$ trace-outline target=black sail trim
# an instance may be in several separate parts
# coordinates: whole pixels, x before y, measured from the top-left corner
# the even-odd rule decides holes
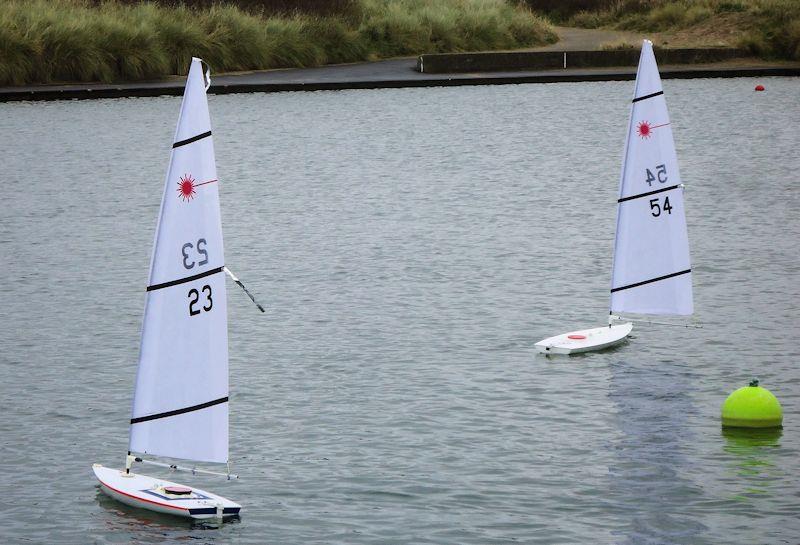
[[[681,187],[678,185],[671,186],[652,191],[648,192],[621,198],[616,202],[620,203],[631,200],[652,195],[667,191],[669,191]]]
[[[226,395],[226,397],[215,400],[192,406],[184,408],[156,414],[140,417],[132,418],[130,423],[134,424],[178,415],[203,409],[223,403],[227,403],[229,399]]]
[[[203,133],[187,139],[176,142],[172,145],[173,149],[179,147],[186,145],[205,138],[212,135],[212,131],[208,131]]]
[[[191,276],[159,284],[155,284],[147,287],[145,291],[152,291],[173,286],[192,281],[221,272],[224,267],[219,267]]]
[[[691,272],[691,268],[686,270],[677,272],[651,279],[632,284],[611,289],[611,293],[633,288],[663,280],[686,274]]]
[[[636,102],[656,97],[663,94],[663,90],[651,94],[639,97],[632,99],[632,103],[636,103]]]

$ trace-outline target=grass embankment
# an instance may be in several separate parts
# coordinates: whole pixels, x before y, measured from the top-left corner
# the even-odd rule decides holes
[[[549,11],[564,24],[588,28],[603,28],[652,32],[660,36],[662,45],[725,45],[749,48],[757,57],[800,60],[800,0],[561,0],[560,12]],[[546,5],[554,0],[527,0],[528,6],[548,10]],[[565,6],[573,9],[565,11]]]
[[[339,12],[303,13],[266,13],[248,3],[247,12],[232,4],[201,5],[192,7],[145,2],[125,3],[112,1],[56,0],[0,0],[0,86],[59,81],[130,81],[159,78],[172,74],[185,74],[191,56],[201,56],[218,72],[289,67],[305,67],[434,52],[511,49],[553,42],[557,39],[550,25],[523,6],[503,0],[338,0]]]

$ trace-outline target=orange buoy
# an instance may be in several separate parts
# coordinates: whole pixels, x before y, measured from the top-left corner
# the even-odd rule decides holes
[[[575,334],[571,335],[568,335],[568,339],[577,340],[583,340],[587,338],[585,335]]]
[[[765,91],[765,87],[763,85],[759,84],[755,86],[755,91]]]

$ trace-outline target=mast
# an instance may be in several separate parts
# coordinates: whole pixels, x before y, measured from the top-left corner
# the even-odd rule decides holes
[[[693,313],[691,269],[688,238],[683,201],[683,190],[667,108],[651,42],[644,39],[638,68],[621,173],[610,301],[610,313],[626,312],[641,314],[674,315],[688,315]]]
[[[216,167],[202,61],[193,57],[188,76],[170,159],[156,232],[146,296],[139,360],[132,411],[129,451],[198,461],[228,463],[228,370],[227,315],[223,246]]]

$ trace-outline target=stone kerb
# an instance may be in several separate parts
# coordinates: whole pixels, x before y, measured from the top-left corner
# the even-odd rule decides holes
[[[563,52],[552,51],[496,52],[444,54],[425,54],[418,57],[416,67],[417,71],[425,73],[457,73],[550,70],[568,68],[595,68],[637,66],[639,56],[639,49],[620,49],[614,50],[569,51]],[[685,48],[679,49],[655,48],[655,54],[660,65],[679,64],[694,64],[711,63],[750,56],[746,50],[731,48]]]

